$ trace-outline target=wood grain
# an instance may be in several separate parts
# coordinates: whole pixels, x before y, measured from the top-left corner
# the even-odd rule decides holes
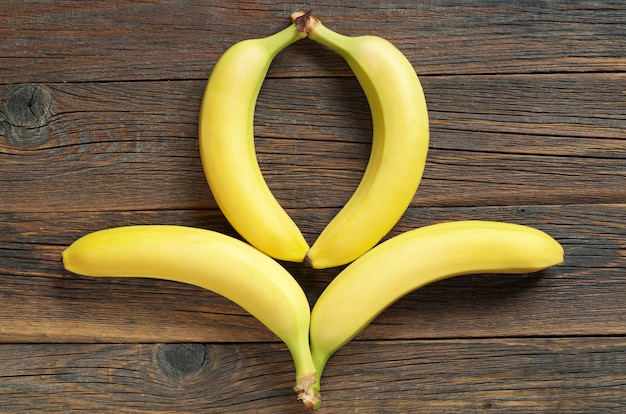
[[[432,121],[430,150],[422,185],[414,199],[413,206],[440,206],[587,203],[613,203],[626,201],[626,164],[623,125],[626,120],[626,97],[618,87],[626,80],[623,75],[610,74],[593,76],[594,88],[590,93],[588,76],[577,79],[563,75],[527,76],[443,77],[426,78],[424,84]],[[42,126],[16,126],[9,118],[25,108],[8,108],[16,93],[14,87],[0,88],[0,96],[5,95],[4,121],[0,122],[0,176],[11,178],[3,183],[2,211],[98,211],[111,209],[111,199],[115,199],[115,210],[216,208],[203,174],[198,151],[197,120],[204,80],[172,83],[146,82],[92,84],[55,84],[38,86],[49,104],[43,120],[30,120]],[[255,120],[258,158],[268,183],[283,206],[288,209],[335,208],[344,204],[358,184],[367,163],[371,142],[371,118],[363,92],[355,79],[324,78],[300,80],[291,79],[267,80],[260,96]],[[302,102],[303,91],[312,96]]]
[[[577,413],[621,413],[626,408],[623,396],[626,340],[607,336],[601,344],[585,338],[538,338],[419,341],[353,342],[331,358],[325,372],[322,412],[387,413],[429,413],[436,412],[483,413],[489,412],[512,413],[560,412]],[[85,411],[139,413],[157,412],[174,413],[186,412],[229,413],[233,412],[302,413],[290,388],[293,378],[291,363],[286,348],[282,345],[258,343],[254,344],[213,344],[7,345],[0,348],[0,388],[4,404],[16,412],[28,410],[32,406],[46,407],[46,412]],[[172,373],[169,363],[181,357],[191,363]]]
[[[322,0],[311,6],[328,27],[349,35],[376,34],[391,40],[407,57],[419,74],[428,102],[431,138],[424,178],[409,210],[387,237],[434,222],[470,219],[498,220],[530,225],[549,232],[565,247],[566,259],[562,265],[531,275],[475,275],[452,278],[425,287],[397,301],[331,359],[323,375],[324,413],[623,413],[626,409],[625,313],[626,309],[626,54],[626,9],[618,0],[536,1],[346,1]],[[293,364],[285,345],[240,307],[211,292],[177,283],[142,279],[92,279],[64,271],[59,255],[71,242],[90,231],[130,224],[175,224],[208,228],[238,237],[216,206],[204,177],[198,152],[197,119],[204,86],[215,62],[231,44],[247,38],[267,36],[286,26],[296,4],[284,1],[55,1],[34,0],[27,2],[5,1],[0,6],[0,330],[0,412],[293,413],[303,411],[293,392]],[[274,61],[260,94],[255,115],[256,148],[261,168],[272,190],[311,243],[351,195],[365,170],[371,147],[371,118],[366,98],[346,63],[337,54],[306,39],[282,51]],[[341,269],[314,270],[302,264],[283,263],[305,290],[311,305]]]
[[[36,213],[0,215],[4,231],[0,239],[0,271],[3,275],[1,293],[3,306],[0,310],[1,342],[154,342],[169,341],[192,342],[218,342],[277,341],[276,337],[238,306],[211,292],[177,283],[151,280],[93,279],[73,275],[62,268],[60,252],[74,240],[86,233],[109,227],[136,224],[175,224],[207,228],[237,236],[217,211],[174,211],[159,212],[55,214]],[[565,247],[566,261],[558,267],[530,275],[477,275],[445,280],[423,288],[405,297],[382,314],[361,335],[361,339],[419,339],[424,338],[626,334],[623,315],[626,310],[626,284],[622,274],[626,265],[624,216],[626,212],[624,205],[595,205],[592,211],[586,205],[464,208],[411,208],[390,236],[424,225],[442,221],[473,219],[494,220],[531,225],[552,234]],[[312,304],[340,269],[314,270],[302,264],[284,263],[286,267],[302,285]],[[308,223],[303,216],[313,217],[311,212],[300,212],[293,215],[298,222]],[[320,229],[329,218],[319,215],[317,225]]]
[[[266,36],[287,25],[289,15],[297,6],[290,2],[244,2],[212,1],[208,4],[187,0],[143,2],[121,1],[113,3],[65,0],[54,2],[30,1],[28,7],[18,2],[8,2],[0,12],[0,37],[4,39],[0,48],[0,78],[6,83],[35,82],[73,82],[127,80],[178,80],[207,78],[211,66],[229,45],[245,38]],[[523,3],[495,2],[468,3],[460,0],[442,0],[419,4],[411,0],[394,0],[381,5],[375,2],[325,0],[314,4],[316,14],[328,26],[342,33],[353,35],[377,33],[397,45],[424,74],[548,73],[559,72],[578,73],[623,71],[626,65],[623,31],[626,12],[619,1],[538,2],[529,0]],[[347,73],[344,65],[324,48],[300,43],[291,47],[295,55],[279,57],[272,76],[325,76],[330,68],[334,75]]]

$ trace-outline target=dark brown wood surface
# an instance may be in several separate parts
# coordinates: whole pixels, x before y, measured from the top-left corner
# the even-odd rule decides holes
[[[304,411],[292,392],[293,366],[285,345],[240,307],[209,291],[172,282],[128,279],[94,280],[65,272],[59,258],[63,249],[80,236],[99,229],[128,224],[185,224],[236,235],[217,207],[204,178],[198,151],[197,118],[204,86],[218,57],[235,41],[266,36],[286,26],[291,10],[310,7],[328,27],[348,35],[377,34],[390,40],[408,57],[422,80],[431,118],[431,141],[424,177],[408,211],[390,235],[435,222],[465,219],[487,219],[527,224],[547,231],[563,244],[567,256],[563,265],[530,275],[471,275],[442,281],[409,294],[383,313],[354,340],[332,357],[324,373],[322,413],[622,413],[626,411],[626,22],[626,9],[620,0],[578,1],[320,1],[316,3],[204,1],[3,1],[0,14],[0,412],[231,413],[295,413]],[[371,118],[365,96],[341,57],[306,39],[278,54],[259,97],[255,121],[257,156],[269,185],[311,243],[357,187],[371,149]],[[315,271],[302,264],[286,263],[313,303],[338,269]]]

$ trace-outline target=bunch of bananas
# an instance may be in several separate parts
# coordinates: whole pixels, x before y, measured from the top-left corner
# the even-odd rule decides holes
[[[164,225],[129,226],[98,231],[79,238],[62,253],[65,269],[85,276],[140,277],[160,278],[201,286],[234,301],[258,319],[287,345],[295,363],[296,383],[294,389],[307,407],[318,408],[321,401],[319,392],[322,372],[330,356],[353,338],[390,304],[417,288],[445,278],[472,273],[527,273],[541,270],[563,262],[563,247],[546,233],[528,226],[475,220],[434,224],[407,232],[378,244],[399,220],[415,194],[425,166],[429,136],[427,108],[419,79],[407,58],[389,42],[377,36],[346,37],[327,28],[309,12],[295,12],[289,27],[267,38],[243,40],[226,51],[214,67],[204,94],[199,121],[200,153],[208,184],[225,217],[248,243],[210,230]],[[345,58],[365,92],[372,113],[373,127],[372,153],[361,182],[343,209],[335,216],[310,248],[296,225],[278,203],[263,178],[254,151],[253,120],[257,97],[271,62],[283,48],[306,37],[329,47]],[[328,268],[348,264],[326,288],[311,310],[304,292],[294,278],[274,259],[299,262],[307,260],[315,268]]]

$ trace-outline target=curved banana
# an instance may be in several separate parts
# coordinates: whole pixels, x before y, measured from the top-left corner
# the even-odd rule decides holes
[[[289,261],[302,262],[309,247],[299,229],[273,196],[262,175],[255,153],[253,125],[256,102],[263,82],[273,58],[285,47],[307,36],[293,24],[283,30],[266,38],[244,40],[232,46],[223,54],[214,67],[206,87],[201,105],[199,123],[199,139],[201,159],[207,180],[215,200],[227,219],[239,234],[258,249],[277,259]]]
[[[480,221],[460,221],[430,225],[401,234],[382,243],[349,265],[331,282],[318,299],[312,310],[310,339],[313,358],[317,372],[317,391],[324,366],[331,355],[353,338],[379,314],[397,300],[412,291],[433,282],[455,276],[476,273],[526,273],[538,271],[563,262],[563,249],[559,243],[542,231],[522,225]]]
[[[429,126],[426,102],[420,82],[411,64],[401,52],[388,41],[376,36],[349,37],[333,32],[312,16],[304,15],[295,20],[308,18],[305,26],[309,38],[330,48],[343,56],[355,74],[365,93],[372,113],[373,133],[371,154],[364,175],[354,194],[318,237],[306,256],[314,268],[326,268],[345,264],[357,258],[374,246],[395,226],[415,195],[425,167],[429,138]]]
[[[296,390],[305,404],[311,407],[319,403],[319,395],[312,390],[316,375],[310,352],[308,337],[310,317],[310,308],[304,292],[292,276],[278,263],[243,241],[212,231],[180,226],[158,225],[147,225],[112,228],[91,233],[77,240],[62,253],[64,266],[69,271],[86,276],[158,278],[195,285],[215,292],[233,301],[258,319],[287,345],[295,362],[296,376]]]

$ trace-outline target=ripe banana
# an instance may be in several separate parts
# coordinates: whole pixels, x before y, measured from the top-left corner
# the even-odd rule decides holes
[[[292,16],[297,25],[304,26],[309,38],[326,46],[339,53],[347,62],[355,74],[365,93],[372,113],[373,133],[371,154],[362,179],[355,192],[346,204],[321,233],[307,254],[308,259],[314,268],[326,268],[345,264],[357,258],[374,246],[393,228],[411,202],[420,182],[425,165],[429,139],[429,126],[426,102],[420,82],[411,64],[403,54],[388,41],[376,36],[347,37],[325,27],[320,21],[306,13],[300,17]]]
[[[201,105],[199,123],[199,139],[201,160],[209,186],[218,205],[229,222],[240,235],[260,250],[276,259],[299,262],[303,261],[309,247],[299,229],[273,196],[262,175],[255,153],[253,124],[256,102],[263,82],[273,58],[285,47],[307,36],[293,24],[277,33],[265,38],[244,40],[232,46],[223,54],[214,67],[206,87]]]
[[[527,273],[541,270],[562,262],[564,252],[560,244],[544,232],[527,226],[505,223],[478,221],[460,221],[430,225],[401,234],[382,243],[349,265],[331,282],[318,299],[312,310],[310,334],[311,349],[317,372],[317,392],[323,370],[329,357],[354,337],[385,309],[401,297],[416,289],[433,282],[454,276],[476,273]]]
[[[310,407],[319,404],[319,394],[313,391],[316,373],[311,356],[308,339],[310,316],[310,308],[306,296],[298,283],[282,266],[247,243],[213,231],[179,226],[156,225],[111,228],[91,233],[77,240],[62,253],[63,262],[66,269],[77,274],[88,276],[157,278],[195,285],[215,292],[233,301],[258,319],[282,340],[287,345],[295,362],[296,376],[296,390],[305,404]]]

